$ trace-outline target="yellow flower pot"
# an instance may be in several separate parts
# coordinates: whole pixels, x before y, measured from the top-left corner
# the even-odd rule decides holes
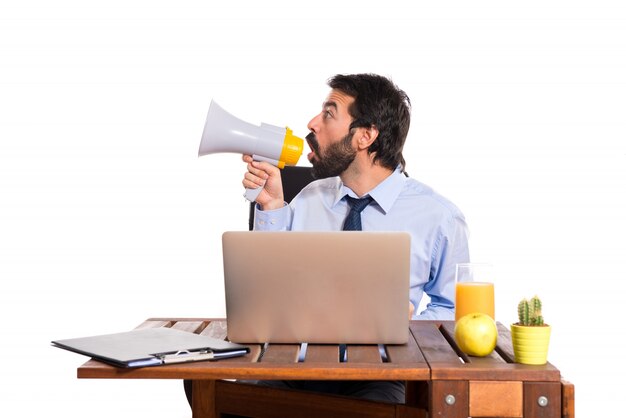
[[[518,363],[534,365],[542,365],[547,362],[547,358],[551,328],[549,325],[537,326],[526,326],[511,324],[511,334],[515,360]]]

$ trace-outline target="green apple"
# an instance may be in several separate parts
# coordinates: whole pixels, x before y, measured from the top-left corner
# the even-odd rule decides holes
[[[489,355],[494,349],[496,345],[498,332],[495,322],[489,315],[477,312],[467,314],[460,318],[455,324],[454,335],[455,340],[461,350],[465,353],[472,356],[483,357]]]

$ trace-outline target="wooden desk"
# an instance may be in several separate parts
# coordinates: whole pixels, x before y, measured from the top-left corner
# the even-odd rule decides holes
[[[514,363],[509,331],[499,324],[498,346],[491,356],[484,358],[467,357],[457,350],[452,338],[453,322],[411,321],[410,327],[411,337],[407,345],[386,346],[382,356],[377,346],[348,346],[348,362],[339,363],[338,345],[307,345],[305,354],[299,344],[250,345],[251,352],[245,356],[213,362],[199,362],[133,369],[122,369],[91,360],[78,368],[78,378],[188,379],[193,381],[193,418],[214,417],[217,409],[229,413],[245,414],[245,407],[246,385],[225,382],[221,379],[314,380],[407,380],[407,404],[401,406],[372,403],[368,408],[368,413],[379,407],[398,411],[393,415],[444,417],[490,417],[497,416],[520,417],[574,417],[574,386],[561,380],[560,371],[550,364],[543,366],[527,366]],[[218,319],[150,318],[136,328],[169,327],[219,338],[226,337],[226,322]],[[319,402],[337,402],[337,407],[341,409],[341,401],[338,397],[330,398],[319,396]],[[217,398],[221,403],[218,409],[211,407]],[[314,401],[307,406],[316,407]]]

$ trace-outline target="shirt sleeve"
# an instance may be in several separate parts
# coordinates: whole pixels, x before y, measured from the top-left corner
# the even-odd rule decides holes
[[[285,204],[282,208],[273,210],[264,211],[260,209],[258,204],[255,205],[254,221],[254,225],[253,229],[256,231],[283,231],[290,230],[291,219],[292,215],[292,210],[289,205]]]
[[[431,298],[425,310],[420,313],[417,319],[453,320],[455,303],[455,278],[456,264],[469,262],[468,230],[464,217],[462,215],[453,217],[449,225],[440,236],[433,256],[429,280],[424,287],[425,293]]]

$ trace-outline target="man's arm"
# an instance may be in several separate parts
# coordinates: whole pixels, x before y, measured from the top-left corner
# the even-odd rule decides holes
[[[254,223],[253,230],[258,231],[284,231],[291,230],[290,223],[291,225],[291,207],[285,204],[282,208],[273,210],[265,211],[260,209],[258,203],[255,207]]]
[[[429,282],[424,287],[424,291],[431,299],[424,311],[419,314],[418,319],[454,320],[455,280],[456,263],[469,262],[468,230],[463,216],[459,215],[452,218],[444,232],[439,238],[438,253],[434,255]]]

